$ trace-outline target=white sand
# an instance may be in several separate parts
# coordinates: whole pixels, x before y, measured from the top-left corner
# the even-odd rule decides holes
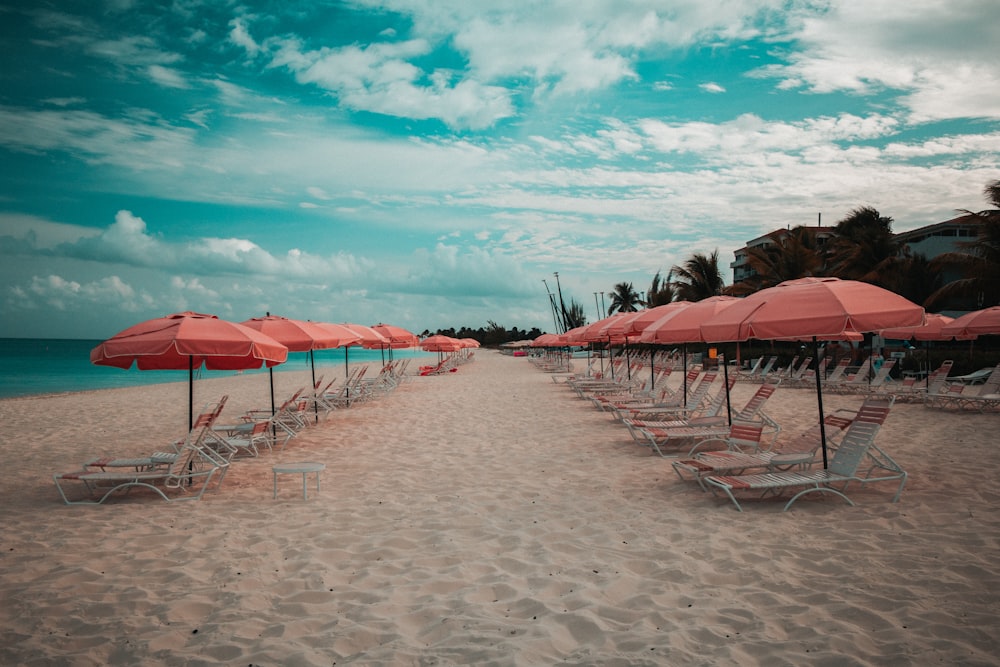
[[[899,504],[891,503],[893,484],[851,492],[856,508],[833,496],[806,497],[785,514],[774,500],[746,503],[746,513],[676,477],[669,462],[634,443],[623,428],[522,359],[479,350],[476,361],[451,374],[414,379],[379,401],[340,411],[290,442],[285,450],[234,463],[222,488],[197,502],[168,503],[143,493],[95,507],[63,505],[50,478],[95,454],[143,454],[174,438],[186,420],[186,384],[0,401],[5,454],[0,572],[0,665],[312,665],[549,664],[610,665],[853,665],[1000,664],[1000,500],[997,431],[1000,415],[958,414],[911,405],[895,406],[878,440],[912,475]],[[259,376],[205,380],[196,386],[199,403],[231,394],[224,417],[267,402],[265,380]],[[766,409],[791,434],[816,420],[815,395],[807,389],[780,389]],[[275,462],[326,462],[321,491],[303,502],[299,477],[281,477],[278,501],[272,499],[271,467]],[[307,381],[303,373],[280,373],[277,395],[286,396]],[[828,396],[826,408],[857,406],[859,397]],[[756,387],[738,383],[733,400],[740,406]]]

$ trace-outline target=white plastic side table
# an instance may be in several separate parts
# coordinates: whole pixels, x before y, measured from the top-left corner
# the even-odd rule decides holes
[[[272,469],[273,473],[273,498],[277,498],[277,479],[279,474],[301,474],[303,487],[303,500],[307,499],[307,478],[310,473],[314,473],[316,477],[316,491],[319,492],[320,488],[320,474],[325,468],[325,464],[316,462],[301,462],[297,463],[293,463],[274,465]]]

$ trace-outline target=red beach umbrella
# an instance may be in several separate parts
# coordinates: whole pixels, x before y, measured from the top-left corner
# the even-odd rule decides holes
[[[620,333],[627,337],[639,336],[650,326],[661,319],[669,313],[685,308],[693,303],[686,301],[677,301],[633,313],[632,317],[626,318],[619,322],[614,323],[609,329],[612,334]]]
[[[826,277],[791,280],[754,293],[702,324],[702,335],[707,342],[742,341],[752,339],[812,340],[814,358],[819,359],[818,340],[830,340],[889,328],[918,326],[924,324],[924,309],[899,295],[869,283]],[[820,373],[816,373],[817,396],[824,466],[828,466]]]
[[[421,349],[434,352],[453,352],[462,349],[463,345],[461,341],[452,337],[438,334],[439,335],[433,335],[421,341],[420,344]]]
[[[784,339],[790,340],[835,339],[847,332],[862,333],[897,327],[918,326],[924,323],[924,309],[899,295],[869,283],[828,277],[791,280],[750,295],[702,325],[702,333],[706,341],[713,342],[748,340],[752,338],[765,340]]]
[[[686,303],[683,307],[670,310],[657,320],[646,327],[638,338],[641,343],[668,345],[683,344],[685,375],[683,381],[685,403],[687,399],[687,351],[686,344],[704,342],[701,332],[701,324],[705,321],[741,300],[737,298],[725,296],[714,296],[695,302]],[[728,365],[723,365],[725,385],[727,393],[727,414],[730,414],[729,396]]]
[[[372,325],[373,329],[390,340],[390,349],[416,347],[420,341],[419,337],[404,328],[393,325],[383,324]]]
[[[944,335],[959,337],[970,337],[974,338],[980,335],[1000,335],[1000,306],[995,306],[964,314],[942,328],[940,332]]]
[[[265,364],[269,367],[282,363],[287,359],[288,348],[272,338],[251,328],[210,315],[186,311],[142,322],[122,331],[101,343],[91,351],[91,363],[128,369],[134,364],[141,370],[189,370],[189,429],[193,424],[193,383],[194,369],[204,366],[211,370],[242,370],[258,368]]]
[[[359,336],[357,344],[367,349],[378,349],[390,346],[390,339],[369,326],[352,323],[346,323],[338,326],[348,329]]]
[[[645,328],[639,338],[642,343],[673,345],[677,344],[705,342],[701,330],[702,323],[742,300],[735,297],[715,296],[695,302],[687,303],[684,307],[670,310]]]
[[[339,331],[331,327],[325,327],[319,323],[269,315],[261,318],[253,318],[242,322],[243,325],[261,332],[270,336],[287,347],[289,351],[298,352],[309,351],[313,386],[316,382],[313,351],[317,349],[329,349],[347,345],[359,339],[358,335],[347,330]],[[269,368],[272,414],[275,408],[273,380],[273,371]],[[318,406],[314,405],[314,411],[318,421]]]
[[[926,314],[926,320],[924,325],[913,327],[900,327],[885,329],[878,332],[883,338],[895,340],[942,341],[958,337],[954,335],[945,335],[941,330],[953,322],[953,318],[939,314]]]

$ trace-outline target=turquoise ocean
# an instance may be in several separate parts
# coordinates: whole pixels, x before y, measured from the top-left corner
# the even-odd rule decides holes
[[[0,338],[0,398],[94,390],[187,381],[189,371],[141,371],[135,368],[127,370],[90,364],[90,351],[102,341],[95,340],[45,339],[22,339]],[[317,376],[323,368],[330,379],[329,370],[335,368],[342,373],[345,366],[345,348],[318,351],[314,352]],[[347,351],[347,360],[351,363],[382,363],[384,353],[380,350],[368,350],[358,347],[349,347]],[[310,366],[309,353],[289,353],[287,362],[275,367],[275,372],[308,370]],[[426,357],[431,354],[420,350],[392,350],[393,358]],[[234,371],[210,371],[203,368],[195,371],[200,378],[233,376]],[[254,369],[242,373],[263,373],[267,370]]]

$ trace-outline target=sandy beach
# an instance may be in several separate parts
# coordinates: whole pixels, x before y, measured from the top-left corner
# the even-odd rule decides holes
[[[895,484],[852,490],[853,508],[834,496],[807,497],[783,514],[781,501],[748,502],[744,512],[676,477],[669,461],[634,443],[625,428],[523,359],[480,349],[474,361],[447,375],[412,378],[386,397],[334,413],[277,451],[234,462],[221,489],[196,502],[167,503],[144,493],[92,506],[64,506],[50,478],[97,454],[147,454],[180,435],[187,418],[187,386],[176,384],[0,401],[5,460],[0,567],[0,664],[7,665],[792,665],[1000,665],[1000,516],[998,414],[957,414],[913,404],[896,404],[877,440],[911,475],[899,503],[891,503]],[[230,395],[224,418],[268,402],[265,376],[236,376],[197,382],[196,404]],[[816,419],[815,392],[781,388],[765,408],[789,435],[804,429]],[[272,465],[298,461],[324,462],[321,490],[303,501],[299,478],[281,477],[278,500],[272,499]],[[279,398],[309,382],[305,373],[275,374]],[[859,406],[860,396],[826,396],[826,410]],[[742,406],[757,385],[737,383],[732,400]]]

